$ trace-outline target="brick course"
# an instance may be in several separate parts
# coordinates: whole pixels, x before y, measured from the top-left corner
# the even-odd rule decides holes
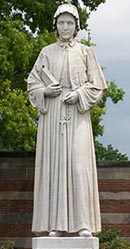
[[[32,213],[33,205],[33,201],[31,200],[0,200],[0,214],[5,214],[20,213],[18,214],[27,213]]]
[[[115,180],[111,179],[113,180],[108,179],[104,180],[105,179],[99,179],[99,191],[113,191],[111,192],[115,191],[113,192],[126,191],[130,191],[130,180],[122,180],[124,179],[120,180],[116,179]]]
[[[33,207],[33,201],[31,200],[0,200],[0,214],[5,214],[18,213],[22,214],[23,213],[32,213]],[[130,200],[100,200],[100,208],[102,213],[130,213]]]
[[[100,205],[101,213],[130,213],[130,200],[100,200]]]
[[[6,237],[4,238],[9,237],[11,238],[16,237],[30,237],[34,236],[31,232],[31,224],[14,224],[16,225],[12,224],[0,224],[0,237]]]
[[[33,187],[34,185],[33,180],[14,180],[16,179],[12,180],[14,179],[10,180],[6,180],[0,179],[0,190],[1,192],[8,191],[19,191],[19,192],[23,191],[21,192],[26,191],[33,191]]]

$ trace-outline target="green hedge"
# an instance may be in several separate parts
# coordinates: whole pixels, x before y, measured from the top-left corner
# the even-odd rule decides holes
[[[100,245],[100,249],[130,249],[130,241],[125,240],[121,238],[120,237],[120,231],[115,229],[113,230],[109,228],[104,229],[101,233],[100,233],[98,237],[99,237]]]
[[[14,249],[14,242],[10,240],[6,240],[8,241],[4,241],[0,246],[0,249]]]

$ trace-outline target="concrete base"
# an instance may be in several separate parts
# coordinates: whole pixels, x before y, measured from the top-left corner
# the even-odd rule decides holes
[[[56,238],[48,237],[37,237],[32,239],[32,249],[55,249],[53,248],[62,249],[99,249],[99,239],[95,237],[60,237],[54,237]]]

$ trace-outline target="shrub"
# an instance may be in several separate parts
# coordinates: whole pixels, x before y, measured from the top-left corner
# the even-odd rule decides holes
[[[99,234],[98,238],[99,236],[100,245],[100,249],[130,249],[130,242],[121,238],[120,238],[119,234],[120,234],[119,230],[115,229],[106,228]]]
[[[10,240],[6,240],[8,241],[4,241],[0,246],[0,249],[14,249],[14,242]]]

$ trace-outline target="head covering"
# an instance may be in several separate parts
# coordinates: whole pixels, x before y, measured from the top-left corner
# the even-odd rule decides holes
[[[56,11],[53,18],[53,29],[56,30],[56,23],[57,17],[61,14],[66,12],[69,13],[74,16],[74,17],[76,21],[76,28],[78,32],[80,29],[80,24],[78,11],[76,7],[74,5],[70,4],[63,4],[59,6]]]

